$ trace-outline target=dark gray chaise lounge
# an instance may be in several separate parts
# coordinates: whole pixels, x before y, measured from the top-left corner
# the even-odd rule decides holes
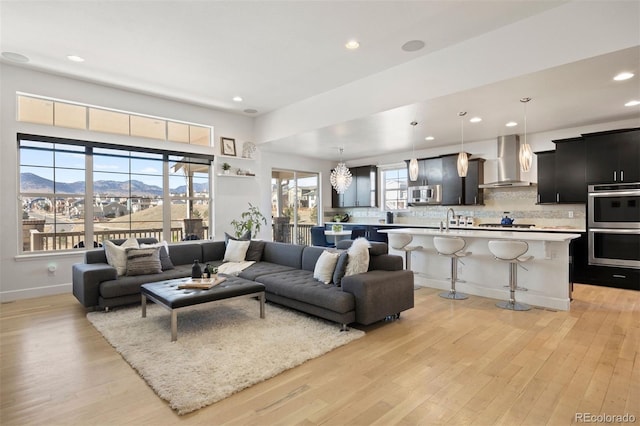
[[[413,272],[404,270],[402,257],[388,254],[388,246],[384,243],[371,242],[369,272],[344,277],[340,286],[321,283],[313,278],[314,267],[324,248],[273,242],[259,242],[251,241],[251,249],[261,250],[260,260],[239,274],[242,278],[265,284],[267,301],[290,307],[303,312],[346,325],[355,322],[367,325],[414,307]],[[85,255],[85,263],[73,264],[73,294],[88,309],[102,309],[140,302],[140,286],[145,283],[190,276],[192,263],[195,259],[216,266],[222,263],[225,252],[225,241],[205,241],[183,242],[169,245],[170,258],[175,267],[158,274],[131,276],[118,276],[115,269],[107,264],[104,249],[88,250]],[[156,239],[138,239],[142,243],[154,243]],[[348,248],[350,241],[343,241],[338,248]],[[123,239],[115,242],[121,244]]]

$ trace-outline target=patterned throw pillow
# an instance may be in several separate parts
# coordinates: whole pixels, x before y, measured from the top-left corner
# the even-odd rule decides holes
[[[163,271],[174,269],[175,267],[170,258],[169,253],[169,247],[167,241],[163,240],[164,241],[153,244],[140,244],[140,248],[160,247],[160,258],[161,266]]]
[[[127,260],[126,269],[126,275],[131,276],[152,274],[161,273],[162,269],[160,259],[160,247],[150,247],[146,248],[126,248],[126,255]]]

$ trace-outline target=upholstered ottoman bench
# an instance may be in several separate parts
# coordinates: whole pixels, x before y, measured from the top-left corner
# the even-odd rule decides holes
[[[190,281],[190,278],[184,278],[144,284],[141,287],[141,297],[142,317],[146,318],[146,304],[148,299],[169,310],[171,314],[171,341],[177,341],[177,311],[183,309],[206,303],[214,302],[237,297],[258,297],[260,306],[260,318],[265,318],[265,285],[233,276],[227,276],[225,281],[209,289],[180,289],[179,286]]]

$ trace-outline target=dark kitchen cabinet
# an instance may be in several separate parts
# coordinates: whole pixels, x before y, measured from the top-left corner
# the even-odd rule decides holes
[[[332,208],[349,207],[377,207],[377,170],[375,166],[363,166],[350,168],[352,176],[352,183],[343,194],[339,194],[332,188]]]
[[[560,203],[571,204],[586,203],[587,196],[586,179],[586,161],[585,142],[582,137],[552,141],[556,144],[556,150],[536,153],[537,158],[538,191],[537,204],[556,204]]]
[[[467,176],[464,179],[464,196],[463,201],[465,205],[484,205],[483,190],[478,186],[484,183],[484,164],[485,160],[480,158],[469,160],[469,164]]]
[[[586,162],[587,166],[586,181],[591,184],[606,183],[640,182],[640,128],[635,128],[588,134],[583,135],[586,145]]]
[[[586,157],[585,142],[582,137],[553,141],[556,145],[555,160],[555,179],[556,201],[559,203],[586,203],[587,199],[586,170]]]
[[[556,203],[555,171],[555,151],[546,151],[542,152],[536,152],[537,160],[538,190],[537,199],[537,203],[540,204]]]
[[[457,166],[457,154],[454,154],[441,157],[442,163],[442,205],[459,205],[463,204],[464,188],[464,180],[458,175]]]
[[[483,204],[483,191],[478,186],[484,182],[484,159],[470,159],[466,178],[458,176],[457,163],[458,153],[441,157],[442,163],[442,205],[466,205]]]
[[[409,181],[409,186],[414,186],[435,185],[442,184],[442,163],[441,158],[435,158],[419,159],[418,161],[419,171],[418,176],[416,181]],[[407,161],[407,172],[409,176],[408,170],[409,161]]]

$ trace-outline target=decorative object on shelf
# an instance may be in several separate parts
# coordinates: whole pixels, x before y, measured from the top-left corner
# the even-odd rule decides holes
[[[415,153],[415,126],[419,123],[414,120],[409,124],[413,127],[412,140],[413,154],[409,164],[409,173],[410,181],[416,181],[418,177],[419,169],[418,162]]]
[[[231,165],[229,163],[225,162],[222,165],[222,167],[223,173],[228,175],[230,173]]]
[[[531,147],[527,142],[527,113],[526,111],[527,103],[532,99],[528,97],[520,98],[520,102],[524,104],[524,143],[520,144],[519,156],[519,160],[522,172],[527,172],[531,169],[533,154]]]
[[[266,225],[267,223],[266,219],[257,207],[252,205],[253,204],[249,203],[249,209],[241,214],[241,219],[239,220],[234,219],[230,224],[234,227],[234,231],[236,238],[239,238],[248,231],[251,236],[256,236],[260,231],[262,224]]]
[[[343,194],[348,188],[351,184],[352,180],[352,176],[350,171],[342,160],[343,148],[339,148],[340,154],[340,160],[338,164],[335,169],[331,171],[330,178],[330,182],[331,184],[338,194]]]
[[[221,142],[221,151],[222,155],[232,156],[236,156],[236,152],[235,139],[223,137],[220,138]]]
[[[257,149],[256,145],[252,142],[248,141],[243,144],[242,157],[245,158],[251,159],[253,158],[253,154]]]
[[[468,113],[463,111],[458,113],[460,118],[461,126],[461,150],[458,155],[457,164],[457,169],[459,177],[466,177],[468,169],[468,158],[467,154],[464,150],[464,116]]]
[[[350,217],[348,213],[344,213],[346,214],[337,214],[333,216],[333,221],[336,222],[348,222]]]

